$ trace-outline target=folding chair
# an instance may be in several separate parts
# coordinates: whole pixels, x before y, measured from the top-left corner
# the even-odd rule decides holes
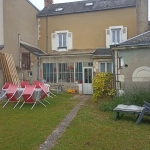
[[[20,95],[17,99],[15,95],[19,86],[16,84],[11,84],[6,92],[6,96],[8,100],[7,101],[2,108],[4,108],[7,104],[9,102],[13,102],[18,103],[13,107],[15,108],[18,104],[20,101],[20,97],[21,97]]]
[[[31,84],[27,81],[22,81],[20,82],[21,88],[25,88],[25,85],[29,85]]]
[[[34,109],[33,108],[37,102],[41,103],[45,108],[46,106],[39,100],[34,100],[33,98],[33,94],[35,90],[35,85],[26,85],[22,95],[24,100],[23,104],[20,106],[20,110],[24,104],[27,103],[33,104],[32,108],[30,109]]]
[[[10,82],[6,82],[2,88],[0,92],[0,98],[1,102],[5,97],[6,99],[6,92],[11,84],[13,83]]]
[[[8,89],[8,87],[13,83],[9,82],[6,82],[2,88],[2,90],[4,90]]]
[[[43,83],[42,82],[37,80],[38,81],[33,81],[33,86],[34,84],[36,88],[40,88],[39,84],[45,84]]]
[[[50,89],[50,85],[48,84],[44,84],[47,88],[49,92],[48,97],[52,97],[53,99],[53,97],[49,95],[52,94],[53,96],[57,96],[51,92]]]
[[[39,85],[42,91],[41,92],[41,96],[40,100],[42,100],[46,97],[49,96],[49,92],[47,87],[43,84],[40,83]],[[50,104],[46,99],[45,100],[46,102]]]

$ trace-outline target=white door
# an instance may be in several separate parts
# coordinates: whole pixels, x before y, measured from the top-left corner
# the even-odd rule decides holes
[[[92,82],[93,76],[93,67],[84,67],[83,70],[83,94],[93,94]]]

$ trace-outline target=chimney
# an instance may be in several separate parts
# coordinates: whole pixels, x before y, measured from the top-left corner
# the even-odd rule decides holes
[[[53,0],[44,0],[44,4],[46,4],[44,6],[46,7],[52,4],[53,2]]]
[[[136,0],[136,9],[137,23],[136,22],[137,26],[137,35],[142,33],[148,31],[148,0]]]

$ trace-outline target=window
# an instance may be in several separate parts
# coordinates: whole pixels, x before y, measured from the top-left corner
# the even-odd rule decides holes
[[[74,63],[59,63],[58,66],[58,82],[74,82]]]
[[[113,29],[111,30],[112,34],[112,44],[119,44],[121,40],[120,37],[121,39],[121,29]]]
[[[86,3],[85,6],[93,6],[93,5],[92,1],[91,3]]]
[[[44,63],[43,66],[43,80],[44,78],[47,82],[56,83],[57,79],[57,74],[56,63]]]
[[[112,26],[110,27],[108,28],[110,29],[106,29],[106,48],[110,48],[110,45],[118,44],[127,40],[127,27],[119,26]]]
[[[52,50],[62,51],[63,50],[68,50],[72,49],[72,33],[67,31],[56,31],[56,32],[51,34],[51,39],[52,37],[51,41],[52,39]]]
[[[99,66],[99,71],[102,72],[109,72],[113,73],[113,67],[112,62],[101,62]]]
[[[29,70],[30,70],[30,53],[24,52],[22,52],[22,69]]]
[[[63,9],[61,6],[60,8],[56,8],[55,10],[56,12],[64,10]]]
[[[67,33],[59,33],[58,36],[58,44],[59,42],[58,48],[67,48]]]
[[[75,76],[76,82],[81,83],[83,83],[83,76],[82,78],[83,74],[82,72],[83,70],[82,62],[77,62],[75,65]]]

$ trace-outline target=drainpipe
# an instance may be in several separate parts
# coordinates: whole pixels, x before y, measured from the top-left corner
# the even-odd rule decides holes
[[[21,79],[23,82],[23,75],[22,62],[22,52],[20,44],[20,34],[18,34],[18,42],[19,56],[19,67],[21,71]]]
[[[112,54],[113,62],[113,71],[114,81],[113,82],[115,90],[116,88],[116,78],[115,65],[115,52],[116,51],[112,50]]]
[[[46,53],[48,53],[48,16],[46,16]]]
[[[39,80],[39,76],[40,66],[40,59],[38,55],[37,58],[37,80]]]

